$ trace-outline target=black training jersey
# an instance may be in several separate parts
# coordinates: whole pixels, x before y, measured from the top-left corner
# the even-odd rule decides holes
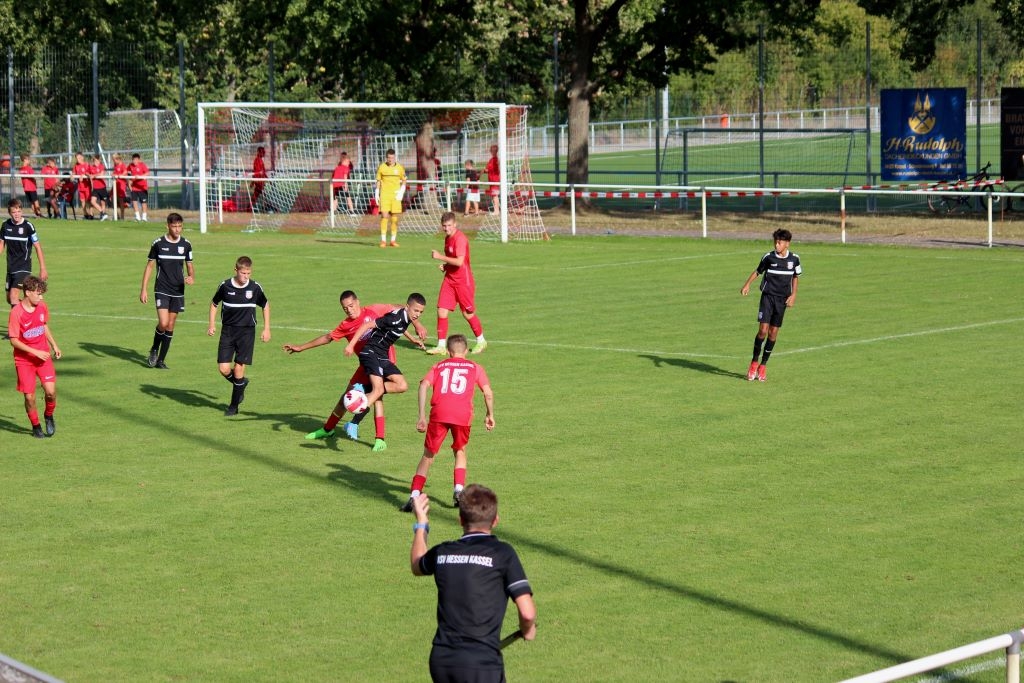
[[[222,324],[226,326],[255,327],[256,323],[255,309],[258,307],[262,309],[267,305],[268,301],[261,286],[258,282],[251,280],[243,287],[238,285],[232,277],[221,283],[214,295],[212,301],[214,305],[222,304],[221,309],[221,316]]]
[[[757,267],[757,272],[763,276],[759,289],[766,295],[787,298],[793,293],[793,278],[799,277],[802,273],[799,256],[790,250],[784,258],[772,250],[763,256]]]
[[[438,589],[437,628],[433,642],[432,662],[448,666],[473,665],[484,668],[503,666],[500,651],[500,631],[509,599],[533,593],[519,559],[512,546],[499,540],[493,534],[469,533],[454,541],[445,542],[431,548],[420,560],[419,567],[424,574],[433,575]]]
[[[192,246],[188,240],[182,237],[175,242],[168,240],[166,234],[153,241],[149,252],[148,259],[156,262],[157,275],[155,286],[155,293],[170,296],[183,296],[185,292],[185,263],[192,261]]]
[[[404,334],[411,322],[406,307],[395,309],[388,313],[377,318],[375,322],[376,326],[369,329],[362,337],[365,341],[364,348],[373,348],[379,355],[386,356],[390,347]]]
[[[6,253],[8,275],[25,272],[30,274],[32,269],[31,258],[33,246],[38,240],[38,236],[33,224],[27,219],[16,225],[11,219],[7,219],[0,229],[0,240],[3,241]]]

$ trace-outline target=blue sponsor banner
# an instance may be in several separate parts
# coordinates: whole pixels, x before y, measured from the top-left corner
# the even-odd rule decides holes
[[[940,181],[960,179],[966,177],[966,88],[918,88],[914,89],[882,89],[881,94],[881,152],[883,181]]]

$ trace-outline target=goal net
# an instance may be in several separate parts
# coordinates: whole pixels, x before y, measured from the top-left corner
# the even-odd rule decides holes
[[[757,187],[763,182],[769,187],[834,187],[864,182],[866,145],[866,130],[859,129],[765,129],[763,139],[757,129],[711,128],[670,130],[667,134],[661,169],[664,181],[687,185],[705,185]]]
[[[199,103],[201,231],[215,224],[241,225],[248,230],[304,230],[343,235],[378,235],[381,218],[375,192],[377,169],[392,149],[404,169],[407,177],[399,233],[437,234],[442,212],[453,211],[459,215],[460,228],[500,240],[536,240],[546,237],[532,184],[527,145],[527,107],[514,105],[475,103]],[[353,165],[344,181],[331,179],[343,151]],[[489,183],[486,169],[493,149],[501,178]],[[466,215],[467,199],[479,194],[479,214]],[[466,169],[470,161],[480,180],[472,181]],[[344,189],[336,195],[333,187],[342,183]]]
[[[108,165],[113,154],[121,154],[128,164],[132,154],[138,153],[151,168],[181,168],[182,127],[177,111],[162,109],[147,109],[143,110],[121,110],[106,112],[99,122],[99,141],[94,140],[91,117],[83,113],[67,114],[67,157],[72,160],[76,151],[90,154],[98,148]]]

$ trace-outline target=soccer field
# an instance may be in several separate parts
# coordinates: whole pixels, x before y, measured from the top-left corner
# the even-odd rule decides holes
[[[485,432],[481,400],[469,449],[469,480],[493,486],[500,498],[499,536],[516,546],[536,594],[539,636],[504,651],[511,681],[832,681],[1019,628],[1021,616],[1019,406],[1024,380],[1013,359],[1024,325],[1017,289],[1024,253],[1017,249],[924,249],[804,243],[796,230],[793,245],[805,267],[797,302],[787,315],[764,384],[744,381],[756,327],[757,293],[741,298],[738,290],[770,242],[616,237],[562,238],[535,244],[471,243],[479,310],[490,346],[482,356],[496,396],[496,429]],[[148,247],[163,225],[42,221],[38,226],[50,274],[51,328],[59,343],[57,435],[44,441],[31,438],[9,358],[0,367],[6,397],[0,403],[0,652],[67,681],[425,681],[437,596],[431,579],[413,577],[408,566],[412,516],[398,512],[423,447],[416,422],[415,386],[435,359],[401,342],[397,359],[413,390],[387,399],[388,450],[372,454],[372,420],[365,421],[360,440],[304,441],[331,409],[355,364],[337,343],[288,357],[280,345],[306,342],[340,321],[339,291],[354,288],[364,303],[399,302],[416,290],[429,300],[423,321],[432,334],[440,275],[429,254],[442,238],[403,236],[401,249],[379,250],[374,238],[185,232],[195,247],[196,275],[163,372],[145,366],[156,313],[137,299]],[[257,345],[247,397],[235,419],[222,416],[231,389],[216,371],[216,339],[205,335],[209,298],[244,253],[271,300],[273,340]],[[431,543],[459,534],[451,499],[451,454],[445,446],[431,470]],[[994,655],[974,661],[971,681],[1005,680]],[[468,333],[466,322],[454,313],[450,331]],[[516,627],[512,607],[504,631]]]

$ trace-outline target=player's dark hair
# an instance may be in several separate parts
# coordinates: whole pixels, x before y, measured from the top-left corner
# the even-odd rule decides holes
[[[33,275],[30,275],[24,279],[21,285],[21,289],[25,292],[38,292],[43,295],[47,290],[47,282],[38,277]]]
[[[461,351],[465,351],[468,347],[468,341],[464,334],[456,334],[448,337],[446,342],[446,346],[449,352],[454,353]]]
[[[135,153],[132,155],[132,159],[141,159],[141,155],[139,153]]]
[[[496,494],[487,487],[477,484],[471,484],[463,490],[459,505],[459,512],[462,525],[467,528],[474,527],[492,526],[497,517],[498,503]]]
[[[451,211],[446,211],[441,215],[440,222],[443,224],[449,221],[456,221],[456,214]]]
[[[340,294],[339,301],[340,302],[350,298],[358,298],[355,292],[351,290],[345,290]]]
[[[13,198],[8,201],[7,206],[8,209],[17,208],[21,208],[22,204],[18,198]]]
[[[407,304],[412,305],[410,304],[416,303],[421,305],[426,306],[426,300],[424,296],[417,292],[413,292],[415,293],[410,294],[407,300]]]
[[[782,228],[773,231],[773,240],[792,241],[792,234],[789,230]]]
[[[385,154],[388,155],[394,155],[397,153],[396,152],[394,148],[390,148],[386,150]]]
[[[183,218],[181,214],[174,212],[167,214],[166,221],[168,225],[179,223],[184,223]]]
[[[249,257],[244,255],[239,257],[236,261],[235,266],[236,269],[241,268],[252,268],[252,259]]]

